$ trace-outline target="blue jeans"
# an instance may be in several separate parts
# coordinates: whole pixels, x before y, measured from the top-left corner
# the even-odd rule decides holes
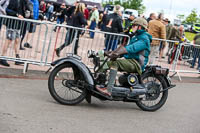
[[[53,13],[47,12],[46,14],[47,20],[50,20],[51,18]]]
[[[198,48],[194,48],[193,55],[192,67],[194,67],[196,62],[197,56],[199,58],[198,61],[198,67],[196,68],[200,69],[200,49]]]
[[[112,49],[112,51],[116,49],[117,48],[118,40],[116,39],[106,39],[105,46],[106,48],[103,50],[108,51],[111,49]]]
[[[64,22],[64,18],[59,18],[58,16],[57,20],[57,24],[62,24]]]
[[[90,29],[93,30],[95,30],[96,26],[96,21],[92,21],[90,25]],[[95,33],[94,32],[90,32],[90,38],[94,38]]]

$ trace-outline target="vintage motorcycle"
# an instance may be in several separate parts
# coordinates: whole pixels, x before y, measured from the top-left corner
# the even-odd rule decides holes
[[[122,73],[116,81],[115,86],[120,86],[121,89],[116,89],[112,90],[112,96],[108,96],[98,91],[95,87],[97,85],[106,85],[107,81],[107,71],[101,71],[109,59],[107,56],[103,61],[96,52],[92,51],[88,51],[88,58],[92,58],[91,59],[94,65],[93,71],[88,68],[81,60],[79,56],[72,54],[68,54],[66,58],[59,59],[51,63],[51,66],[55,68],[51,72],[48,81],[48,85],[49,91],[52,97],[58,102],[65,105],[75,105],[81,102],[85,99],[89,103],[91,103],[91,95],[101,100],[118,101],[131,102],[135,102],[139,108],[145,111],[155,111],[161,108],[165,103],[167,99],[168,95],[168,89],[175,87],[175,85],[172,85],[170,80],[168,76],[169,70],[170,69],[162,68],[159,66],[147,66],[142,74],[121,72]]]

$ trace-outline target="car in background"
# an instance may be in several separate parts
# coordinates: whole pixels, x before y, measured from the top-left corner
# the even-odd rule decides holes
[[[123,19],[128,19],[130,15],[132,15],[136,17],[138,16],[138,11],[133,9],[125,9],[125,10],[123,14]]]
[[[188,32],[192,32],[191,29],[192,25],[190,24],[182,24],[184,27],[184,31]]]
[[[200,23],[195,23],[192,27],[192,32],[196,33],[200,33]]]

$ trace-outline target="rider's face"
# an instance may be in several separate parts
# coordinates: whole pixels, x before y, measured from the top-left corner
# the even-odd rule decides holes
[[[138,28],[138,25],[133,25],[132,28],[133,32],[136,32]]]

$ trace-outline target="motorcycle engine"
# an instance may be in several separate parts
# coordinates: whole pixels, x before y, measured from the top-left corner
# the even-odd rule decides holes
[[[138,77],[134,74],[124,74],[119,77],[119,81],[120,85],[124,86],[125,87],[135,86],[135,85],[139,83]]]
[[[105,85],[106,79],[106,74],[104,73],[99,73],[96,79],[97,83],[97,84],[101,85]]]

